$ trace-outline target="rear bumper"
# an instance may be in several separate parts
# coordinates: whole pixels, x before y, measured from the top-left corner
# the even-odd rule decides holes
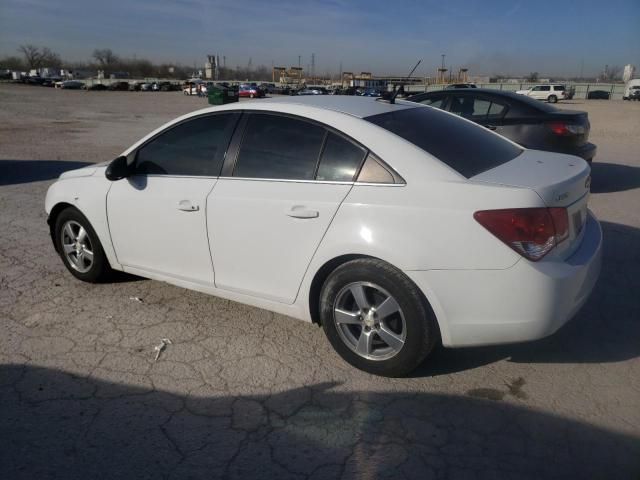
[[[563,261],[554,260],[533,262],[522,259],[509,269],[501,270],[454,270],[410,271],[406,272],[421,289],[430,302],[438,320],[444,345],[452,347],[473,346],[530,341],[550,335],[571,319],[587,300],[596,283],[601,266],[602,231],[596,218],[589,212],[582,243],[572,256]]]
[[[578,156],[582,158],[588,162],[591,163],[596,154],[597,150],[597,145],[590,143],[586,143],[575,150],[571,152],[564,152],[566,153]]]

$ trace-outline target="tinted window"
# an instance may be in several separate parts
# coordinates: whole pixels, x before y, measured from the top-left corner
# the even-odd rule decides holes
[[[283,179],[313,180],[320,150],[325,133],[325,129],[314,124],[283,116],[264,114],[251,114],[248,120],[244,134],[238,158],[233,175],[237,177]]]
[[[565,87],[560,85],[561,86],[554,86],[554,90],[557,91],[564,91],[565,89]]]
[[[471,177],[509,161],[522,152],[520,148],[481,127],[462,120],[446,113],[433,109],[417,107],[366,117],[365,119],[401,137],[426,151],[466,177]]]
[[[454,95],[452,98],[450,110],[451,112],[470,119],[479,119],[484,118],[488,114],[491,102],[480,98],[476,98],[471,95]]]
[[[506,107],[506,105],[500,103],[492,102],[488,112],[488,118],[501,118],[503,115],[505,111]]]
[[[182,123],[161,134],[139,149],[136,159],[136,173],[143,174],[188,175],[199,176],[218,176],[224,160],[224,156],[233,132],[238,114],[221,114],[202,117]]]
[[[542,91],[550,91],[550,86],[541,86],[540,89]]]
[[[325,181],[352,181],[365,155],[365,151],[360,147],[345,139],[333,133],[329,133],[325,145],[316,177],[316,180]]]
[[[369,154],[364,164],[358,177],[358,182],[369,183],[394,183],[394,177],[373,154]]]
[[[441,109],[443,108],[445,101],[447,97],[445,96],[437,96],[439,97],[434,97],[426,98],[420,101],[419,103]]]

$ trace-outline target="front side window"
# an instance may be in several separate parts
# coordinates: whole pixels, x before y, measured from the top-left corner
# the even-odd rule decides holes
[[[139,149],[136,156],[135,167],[135,174],[181,175],[190,176],[219,176],[227,149],[239,114],[230,113],[206,116],[186,121],[158,135]]]
[[[325,133],[325,129],[318,125],[284,116],[257,113],[249,115],[237,161],[233,173],[234,177],[277,179],[313,180],[317,162]]]

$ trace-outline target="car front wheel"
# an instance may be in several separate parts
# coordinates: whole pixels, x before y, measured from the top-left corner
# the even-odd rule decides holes
[[[548,102],[551,103],[557,103],[558,98],[554,95],[550,95],[548,98]]]
[[[434,316],[428,304],[415,284],[399,270],[378,259],[365,258],[347,262],[330,274],[323,287],[320,299],[320,316],[325,334],[336,351],[347,362],[360,369],[377,375],[395,377],[406,375],[416,368],[432,350],[439,336]]]
[[[66,268],[77,278],[84,281],[94,283],[106,279],[111,271],[109,264],[97,235],[85,216],[75,208],[71,207],[62,211],[56,219],[54,230],[56,248],[61,257]]]

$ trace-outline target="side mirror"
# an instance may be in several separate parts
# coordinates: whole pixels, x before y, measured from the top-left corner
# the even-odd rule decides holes
[[[130,175],[130,167],[127,163],[127,156],[120,156],[113,160],[108,166],[105,172],[105,175],[108,180],[114,181],[119,180],[125,178]]]

